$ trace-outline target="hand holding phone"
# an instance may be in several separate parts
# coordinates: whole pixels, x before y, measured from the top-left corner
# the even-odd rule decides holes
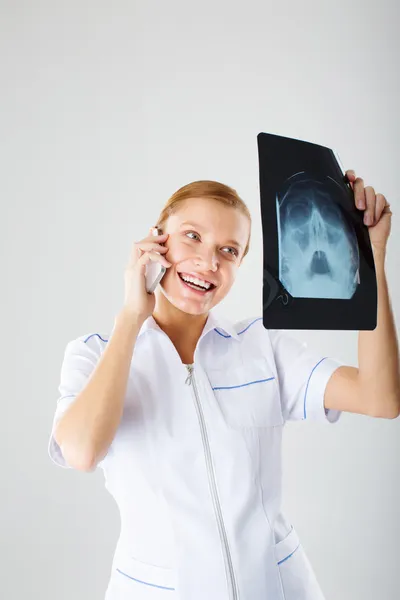
[[[169,251],[164,244],[168,237],[168,234],[160,234],[157,228],[152,228],[151,234],[139,241],[134,243],[130,259],[125,271],[125,296],[124,307],[138,317],[143,320],[153,313],[155,302],[154,290],[165,273],[167,268],[172,264],[162,255]]]
[[[153,261],[146,265],[146,271],[145,275],[146,285],[146,289],[148,293],[153,293],[156,287],[161,280],[164,275],[166,271],[166,267],[159,262]],[[160,231],[156,226],[152,230],[152,235],[156,236],[160,235]]]

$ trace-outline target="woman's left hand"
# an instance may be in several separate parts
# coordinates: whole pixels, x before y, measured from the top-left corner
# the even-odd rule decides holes
[[[387,241],[391,230],[391,219],[392,213],[390,209],[390,205],[383,194],[379,193],[375,194],[375,190],[370,186],[364,187],[364,182],[362,178],[356,177],[355,170],[347,170],[346,175],[354,193],[356,207],[360,210],[364,210],[364,224],[368,226],[371,245],[378,250],[386,250]]]

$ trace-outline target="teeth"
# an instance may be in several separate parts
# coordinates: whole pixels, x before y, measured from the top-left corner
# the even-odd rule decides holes
[[[181,278],[185,281],[189,282],[204,288],[208,290],[211,286],[211,284],[200,279],[193,277],[180,274]]]

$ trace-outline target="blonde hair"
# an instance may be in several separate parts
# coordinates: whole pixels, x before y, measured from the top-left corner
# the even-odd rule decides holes
[[[238,210],[248,218],[250,223],[250,234],[242,258],[248,253],[250,244],[251,230],[252,219],[248,207],[233,188],[217,181],[205,180],[200,180],[187,184],[179,189],[168,199],[161,212],[156,226],[162,230],[169,216],[175,213],[183,202],[190,198],[209,198]]]

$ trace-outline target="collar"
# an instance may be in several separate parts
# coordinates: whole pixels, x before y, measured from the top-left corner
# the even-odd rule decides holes
[[[200,339],[206,335],[210,330],[216,329],[218,333],[223,335],[225,337],[231,337],[239,341],[239,337],[232,322],[225,317],[216,314],[213,309],[208,312],[208,317],[201,334]],[[144,322],[139,332],[138,337],[142,336],[146,331],[155,330],[160,331],[164,333],[151,314]]]

